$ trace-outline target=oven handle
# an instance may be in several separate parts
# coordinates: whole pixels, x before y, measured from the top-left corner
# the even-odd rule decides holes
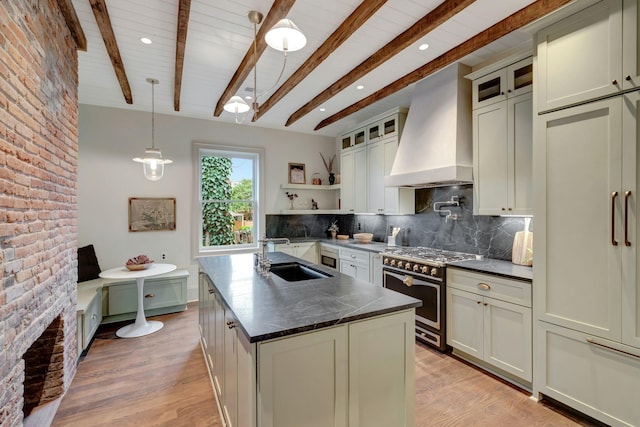
[[[404,278],[408,277],[412,277],[412,285],[407,285],[410,286],[415,285],[417,281],[427,283],[442,283],[443,281],[442,279],[434,277],[427,277],[417,273],[408,274],[402,270],[396,271],[390,268],[384,267],[383,270],[383,279],[385,274],[389,274],[393,276],[404,283]]]
[[[384,278],[385,275],[389,275],[392,276],[403,283],[409,287],[415,285],[429,285],[438,284],[442,282],[442,280],[435,278],[428,278],[413,274],[398,273],[385,268],[383,270],[383,283],[385,283]]]

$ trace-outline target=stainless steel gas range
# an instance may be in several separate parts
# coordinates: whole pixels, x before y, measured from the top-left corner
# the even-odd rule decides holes
[[[383,283],[385,287],[421,300],[424,304],[416,309],[416,339],[433,346],[442,351],[446,349],[445,326],[446,312],[446,294],[446,263],[462,260],[475,259],[477,255],[420,247],[400,247],[388,249],[382,253],[383,263]]]

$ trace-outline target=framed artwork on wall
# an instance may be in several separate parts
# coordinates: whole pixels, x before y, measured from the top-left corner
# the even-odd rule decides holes
[[[129,232],[154,231],[176,231],[176,198],[147,198],[129,197]]]
[[[289,184],[306,184],[305,164],[297,163],[289,163],[288,166],[289,172],[288,177],[289,175]]]

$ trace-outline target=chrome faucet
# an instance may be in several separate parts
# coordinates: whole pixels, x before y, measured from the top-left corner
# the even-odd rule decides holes
[[[270,269],[270,263],[266,256],[268,243],[285,243],[289,245],[291,241],[287,238],[267,238],[265,234],[258,242],[262,244],[262,254],[260,255],[256,253],[256,259],[255,266],[259,273],[268,277]]]

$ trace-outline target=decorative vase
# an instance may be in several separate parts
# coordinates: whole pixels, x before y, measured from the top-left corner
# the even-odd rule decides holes
[[[331,235],[331,237],[332,239],[336,239],[337,232],[335,231],[330,231]]]
[[[335,174],[333,173],[329,173],[329,178],[328,176],[329,184],[332,185],[333,185],[335,181]]]

